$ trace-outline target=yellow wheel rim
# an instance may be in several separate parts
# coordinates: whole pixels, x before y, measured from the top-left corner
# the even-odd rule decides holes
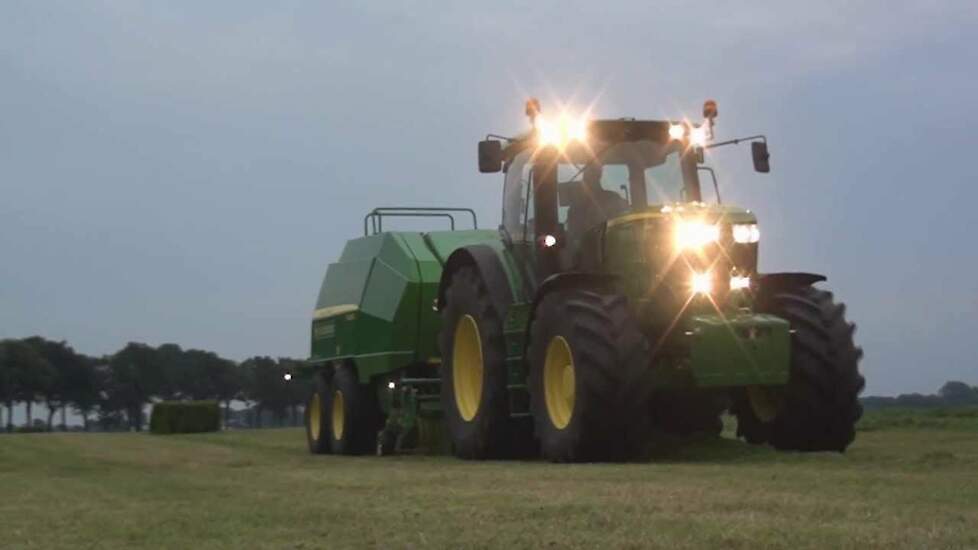
[[[342,439],[345,427],[345,399],[343,393],[339,390],[335,390],[333,397],[331,412],[331,422],[333,438],[338,441]]]
[[[766,423],[773,421],[776,417],[781,408],[783,401],[783,396],[777,387],[755,386],[747,386],[747,393],[752,410],[759,420]]]
[[[312,440],[320,440],[321,420],[321,401],[319,393],[315,392],[313,395],[309,405],[309,427]]]
[[[476,321],[471,315],[464,315],[458,321],[455,329],[452,359],[452,371],[454,395],[457,409],[463,420],[470,421],[477,415],[481,402],[484,370],[481,341]]]
[[[548,414],[553,425],[558,429],[564,429],[572,419],[575,401],[575,370],[573,358],[568,342],[562,336],[555,336],[548,345],[544,366],[543,379],[545,398]]]

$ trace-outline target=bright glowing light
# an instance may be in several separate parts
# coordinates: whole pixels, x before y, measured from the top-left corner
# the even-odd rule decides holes
[[[285,373],[283,377],[285,381],[291,381],[292,377],[292,374],[290,373]]]
[[[704,273],[694,273],[691,279],[691,289],[693,293],[707,295],[711,293],[712,289],[712,278],[709,272]]]
[[[538,142],[542,146],[553,146],[562,149],[572,141],[583,142],[587,140],[587,132],[588,120],[585,116],[573,117],[563,113],[554,121],[541,116],[537,117],[536,124]]]
[[[676,245],[680,250],[700,248],[708,244],[719,240],[720,233],[719,226],[710,224],[700,221],[685,220],[678,222],[676,229]]]
[[[708,140],[707,130],[704,126],[694,127],[696,126],[690,128],[689,139],[691,145],[699,147],[705,146]]]
[[[545,247],[549,248],[555,246],[557,243],[557,239],[554,235],[547,234],[542,238],[542,242]]]
[[[587,139],[587,119],[581,117],[571,123],[569,135],[571,139],[581,142],[585,142]]]
[[[760,234],[757,224],[734,224],[732,230],[734,242],[742,244],[759,242]]]
[[[395,389],[396,384],[395,383],[394,381],[390,381],[388,384],[388,388],[392,390]]]
[[[560,133],[558,127],[549,120],[539,116],[536,121],[536,126],[538,133],[538,138],[541,145],[558,145],[560,141]]]
[[[670,139],[675,140],[679,140],[683,138],[685,134],[685,129],[683,125],[677,124],[670,125],[668,132]]]
[[[732,276],[730,280],[730,290],[741,290],[750,288],[750,278],[747,276]]]

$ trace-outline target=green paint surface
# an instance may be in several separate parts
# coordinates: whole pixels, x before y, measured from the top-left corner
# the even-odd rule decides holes
[[[718,315],[695,315],[690,320],[691,344],[690,367],[697,385],[703,387],[719,386],[778,385],[787,383],[789,372],[790,339],[788,322],[778,317],[764,314],[747,314],[725,319]]]

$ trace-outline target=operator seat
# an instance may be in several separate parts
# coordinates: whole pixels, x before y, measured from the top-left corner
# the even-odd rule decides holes
[[[594,164],[585,168],[582,183],[578,190],[571,198],[567,215],[566,230],[567,238],[572,250],[576,250],[578,244],[587,231],[628,210],[630,204],[617,193],[601,187],[602,166]]]

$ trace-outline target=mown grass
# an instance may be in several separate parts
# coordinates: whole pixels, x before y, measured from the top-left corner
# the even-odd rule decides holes
[[[931,429],[958,430],[978,432],[978,407],[916,409],[888,408],[866,411],[859,425],[859,430],[868,431],[883,429]]]
[[[33,434],[0,436],[0,547],[5,548],[395,548],[600,548],[893,548],[978,548],[978,428],[889,428],[868,415],[869,426],[846,455],[781,453],[728,439],[690,441],[676,449],[662,450],[652,464],[556,465],[538,462],[463,462],[447,457],[345,458],[307,455],[301,430],[273,430],[173,436],[133,434]]]

